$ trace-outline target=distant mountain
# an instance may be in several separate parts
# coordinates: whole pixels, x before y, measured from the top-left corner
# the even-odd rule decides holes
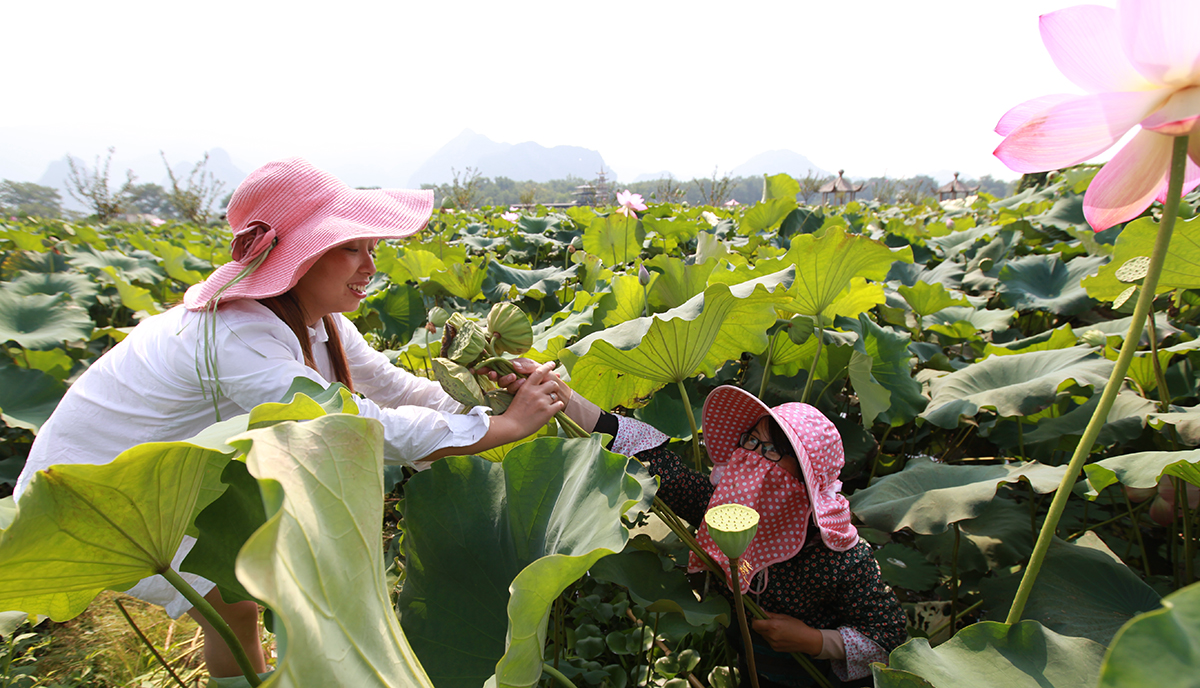
[[[796,178],[802,178],[808,175],[810,171],[818,177],[832,176],[831,172],[821,169],[804,156],[789,150],[776,150],[759,154],[732,170],[729,176],[736,177],[760,176],[764,174],[786,173]]]
[[[635,183],[649,181],[656,181],[669,178],[677,178],[669,171],[663,170],[656,173],[646,173],[640,174],[632,181]]]
[[[409,186],[415,188],[423,184],[440,184],[452,182],[454,169],[462,175],[468,167],[477,169],[482,176],[494,178],[502,176],[519,181],[544,182],[571,176],[587,179],[594,178],[606,164],[598,151],[574,146],[557,146],[549,148],[533,142],[514,144],[500,143],[467,129],[436,152],[420,166],[410,179]]]
[[[208,152],[209,158],[205,169],[213,175],[214,179],[224,184],[217,200],[219,202],[226,194],[230,193],[243,181],[247,174],[238,167],[227,152],[221,148],[214,148]],[[177,180],[183,183],[188,177],[198,160],[192,161],[180,161],[173,164],[172,170]],[[160,172],[161,178],[158,183],[165,188],[169,188],[170,179],[164,172]]]

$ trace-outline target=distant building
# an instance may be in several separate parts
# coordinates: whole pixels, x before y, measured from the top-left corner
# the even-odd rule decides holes
[[[843,178],[844,170],[839,169],[836,178],[821,186],[818,191],[822,194],[822,204],[829,205],[832,197],[833,205],[841,205],[847,202],[855,200],[856,194],[864,189],[864,184],[860,183],[856,186],[851,184]]]
[[[953,180],[937,189],[939,197],[939,201],[951,200],[956,199],[960,193],[964,197],[975,194],[979,191],[981,185],[977,184],[973,187],[968,187],[963,183],[959,181],[959,173],[955,171]]]

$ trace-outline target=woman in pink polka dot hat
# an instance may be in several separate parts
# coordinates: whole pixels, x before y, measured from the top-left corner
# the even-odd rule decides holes
[[[708,477],[692,470],[664,446],[669,438],[642,421],[598,412],[594,430],[614,436],[612,450],[638,458],[662,481],[658,496],[681,517],[700,526],[697,537],[702,546],[726,571],[727,585],[721,589],[728,595],[728,561],[708,535],[702,516],[710,507],[737,502],[755,509],[761,514],[757,534],[740,561],[742,592],[751,592],[771,618],[753,622],[756,663],[761,687],[811,685],[809,676],[786,652],[810,654],[835,685],[871,685],[870,662],[886,662],[889,652],[907,639],[905,616],[893,591],[885,584],[868,544],[860,539],[851,521],[848,501],[838,492],[845,451],[835,426],[816,408],[803,403],[786,403],[771,409],[740,387],[721,386],[708,395],[703,410],[704,441],[716,470]],[[689,570],[701,570],[700,561],[692,554]],[[740,636],[731,632],[730,641],[740,648]]]

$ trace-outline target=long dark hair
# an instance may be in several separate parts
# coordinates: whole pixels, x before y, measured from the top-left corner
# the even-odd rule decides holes
[[[258,301],[268,308],[287,325],[297,338],[300,344],[305,364],[317,371],[303,309],[294,292],[290,290],[278,296],[260,299]],[[349,367],[334,318],[330,315],[325,315],[322,319],[328,338],[327,346],[336,382],[340,382],[353,392],[354,386],[349,371]]]
[[[773,416],[767,416],[768,426],[768,431],[771,441],[782,454],[794,457],[798,459],[796,452],[787,435]]]

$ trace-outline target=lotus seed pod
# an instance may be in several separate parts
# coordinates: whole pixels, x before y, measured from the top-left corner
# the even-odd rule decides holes
[[[437,327],[442,327],[446,323],[450,316],[449,312],[440,307],[434,307],[428,311],[428,322]]]
[[[533,332],[531,323],[527,315],[514,303],[495,303],[489,314],[487,324],[493,346],[497,353],[510,353],[516,355],[524,354],[531,348],[533,341]]]
[[[741,558],[757,531],[759,515],[754,509],[740,504],[731,503],[717,506],[707,511],[704,518],[707,525],[709,534],[722,553],[729,559]]]
[[[443,336],[442,356],[465,366],[471,366],[480,356],[484,351],[487,342],[485,334],[475,322],[470,320],[458,313],[453,313],[445,324],[445,332]]]
[[[796,345],[803,345],[813,334],[815,330],[815,325],[810,317],[802,315],[797,315],[791,319],[791,325],[788,329],[789,336]]]
[[[483,392],[473,374],[467,368],[449,359],[436,357],[431,360],[435,377],[447,394],[460,403],[468,407],[488,405]]]
[[[1079,338],[1081,342],[1089,346],[1096,347],[1105,346],[1107,339],[1106,335],[1101,330],[1092,329],[1084,332]]]

